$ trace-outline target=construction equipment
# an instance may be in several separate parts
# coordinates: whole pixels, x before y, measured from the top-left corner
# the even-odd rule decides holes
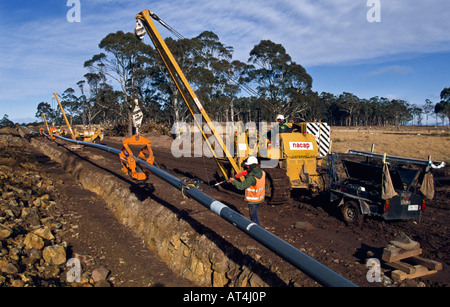
[[[233,153],[225,146],[222,136],[218,133],[173,56],[155,26],[152,19],[158,22],[172,32],[175,31],[156,15],[148,10],[144,10],[136,16],[136,23],[135,34],[142,40],[147,32],[191,114],[208,147],[211,151],[223,176],[227,179],[242,171],[242,162],[256,152],[267,175],[266,195],[270,204],[281,204],[290,202],[291,189],[301,189],[315,192],[324,188],[325,181],[318,171],[323,158],[328,153],[330,144],[329,138],[330,130],[326,123],[290,123],[290,133],[278,133],[277,129],[271,129],[271,142],[262,135],[267,135],[267,131],[263,131],[261,137],[258,132],[255,137],[250,137],[248,129],[242,124],[237,125]],[[200,122],[196,115],[196,108],[201,114],[202,118],[214,137],[218,146],[223,152],[222,156],[217,155],[206,135]]]
[[[45,113],[42,113],[42,118],[43,116],[44,122],[45,124],[50,137],[53,140],[55,140],[55,138],[54,134],[58,134],[58,129],[57,129],[53,127],[50,128],[46,119]],[[43,132],[43,129],[42,130]]]
[[[70,124],[67,118],[61,103],[58,97],[57,93],[53,93],[54,97],[55,97],[62,112],[64,119],[69,130],[70,134],[72,138],[72,139],[76,139],[74,133]]]
[[[135,135],[123,141],[123,149],[119,155],[123,168],[124,173],[129,174],[133,178],[140,181],[147,180],[149,173],[148,171],[144,171],[137,166],[132,150],[131,151],[130,146],[135,145],[144,145],[137,157],[150,164],[153,165],[155,159],[151,147],[151,141],[139,135]]]
[[[135,105],[132,116],[132,123],[136,134],[128,138],[123,141],[123,146],[122,150],[119,155],[121,163],[122,164],[124,173],[128,174],[134,179],[140,181],[144,181],[148,178],[149,172],[148,170],[142,170],[136,163],[135,157],[130,147],[131,146],[140,146],[144,145],[139,152],[137,157],[142,160],[153,166],[155,158],[152,151],[151,146],[151,141],[144,137],[140,135],[140,128],[142,123],[143,117],[143,113],[138,104],[138,100],[136,99],[134,100]]]
[[[308,191],[314,193],[324,190],[326,183],[324,175],[320,170],[323,158],[327,155],[331,145],[330,138],[330,127],[325,123],[295,123],[291,122],[287,123],[288,129],[286,132],[282,132],[274,131],[279,134],[275,139],[276,146],[265,137],[257,134],[257,138],[251,137],[251,132],[247,130],[245,134],[237,142],[238,149],[246,149],[244,154],[240,153],[239,164],[247,158],[247,157],[256,153],[263,165],[266,160],[270,166],[270,161],[278,161],[276,168],[265,169],[268,179],[268,183],[266,187],[266,194],[271,204],[282,204],[290,201],[291,190],[297,190]],[[279,129],[277,124],[274,129]]]
[[[86,142],[91,142],[102,141],[104,136],[102,130],[99,128],[92,129],[91,127],[85,127],[82,132],[78,132],[76,128],[74,130],[76,137],[83,139]]]
[[[330,153],[328,161],[328,173],[330,200],[341,208],[342,216],[347,223],[360,223],[364,216],[376,216],[386,220],[395,220],[416,219],[420,218],[421,214],[425,209],[427,199],[432,199],[434,195],[433,180],[429,169],[434,166],[430,161],[403,157],[399,157],[364,151],[351,150],[346,154]],[[341,161],[345,171],[345,176],[340,176],[339,171]]]
[[[72,139],[76,140],[77,139],[81,139],[86,142],[94,142],[98,140],[102,141],[103,139],[103,133],[100,128],[92,129],[89,127],[85,127],[82,132],[78,132],[76,128],[72,129],[72,128],[67,118],[61,103],[58,96],[56,92],[52,94],[56,99],[60,108]]]

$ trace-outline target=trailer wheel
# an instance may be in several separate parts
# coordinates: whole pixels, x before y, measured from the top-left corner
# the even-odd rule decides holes
[[[360,225],[362,221],[363,217],[360,210],[359,206],[356,201],[350,200],[346,200],[342,208],[342,214],[343,218],[346,223],[351,224]]]

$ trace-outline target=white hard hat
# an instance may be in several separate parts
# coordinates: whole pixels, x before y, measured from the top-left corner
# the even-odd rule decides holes
[[[278,115],[276,118],[276,120],[280,120],[284,121],[285,119],[286,118],[282,115]]]
[[[245,163],[247,165],[258,164],[258,159],[256,157],[252,156],[250,156]]]

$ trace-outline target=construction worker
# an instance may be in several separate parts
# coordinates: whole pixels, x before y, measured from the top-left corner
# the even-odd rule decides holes
[[[265,172],[261,170],[258,166],[259,163],[257,158],[253,156],[250,156],[245,163],[247,169],[249,173],[245,176],[245,180],[242,182],[233,178],[230,180],[237,189],[241,190],[245,190],[245,200],[248,204],[249,209],[249,213],[251,221],[259,225],[260,225],[259,216],[258,218],[257,210],[260,204],[264,202],[265,198]]]
[[[285,120],[285,117],[282,115],[278,115],[276,119],[279,125],[279,133],[284,133],[288,132],[289,128]]]

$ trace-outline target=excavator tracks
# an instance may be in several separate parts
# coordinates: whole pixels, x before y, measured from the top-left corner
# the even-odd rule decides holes
[[[273,168],[269,169],[263,169],[266,173],[266,200],[267,198],[270,205],[274,205],[289,204],[291,201],[291,183],[286,173],[286,170],[278,168]]]

